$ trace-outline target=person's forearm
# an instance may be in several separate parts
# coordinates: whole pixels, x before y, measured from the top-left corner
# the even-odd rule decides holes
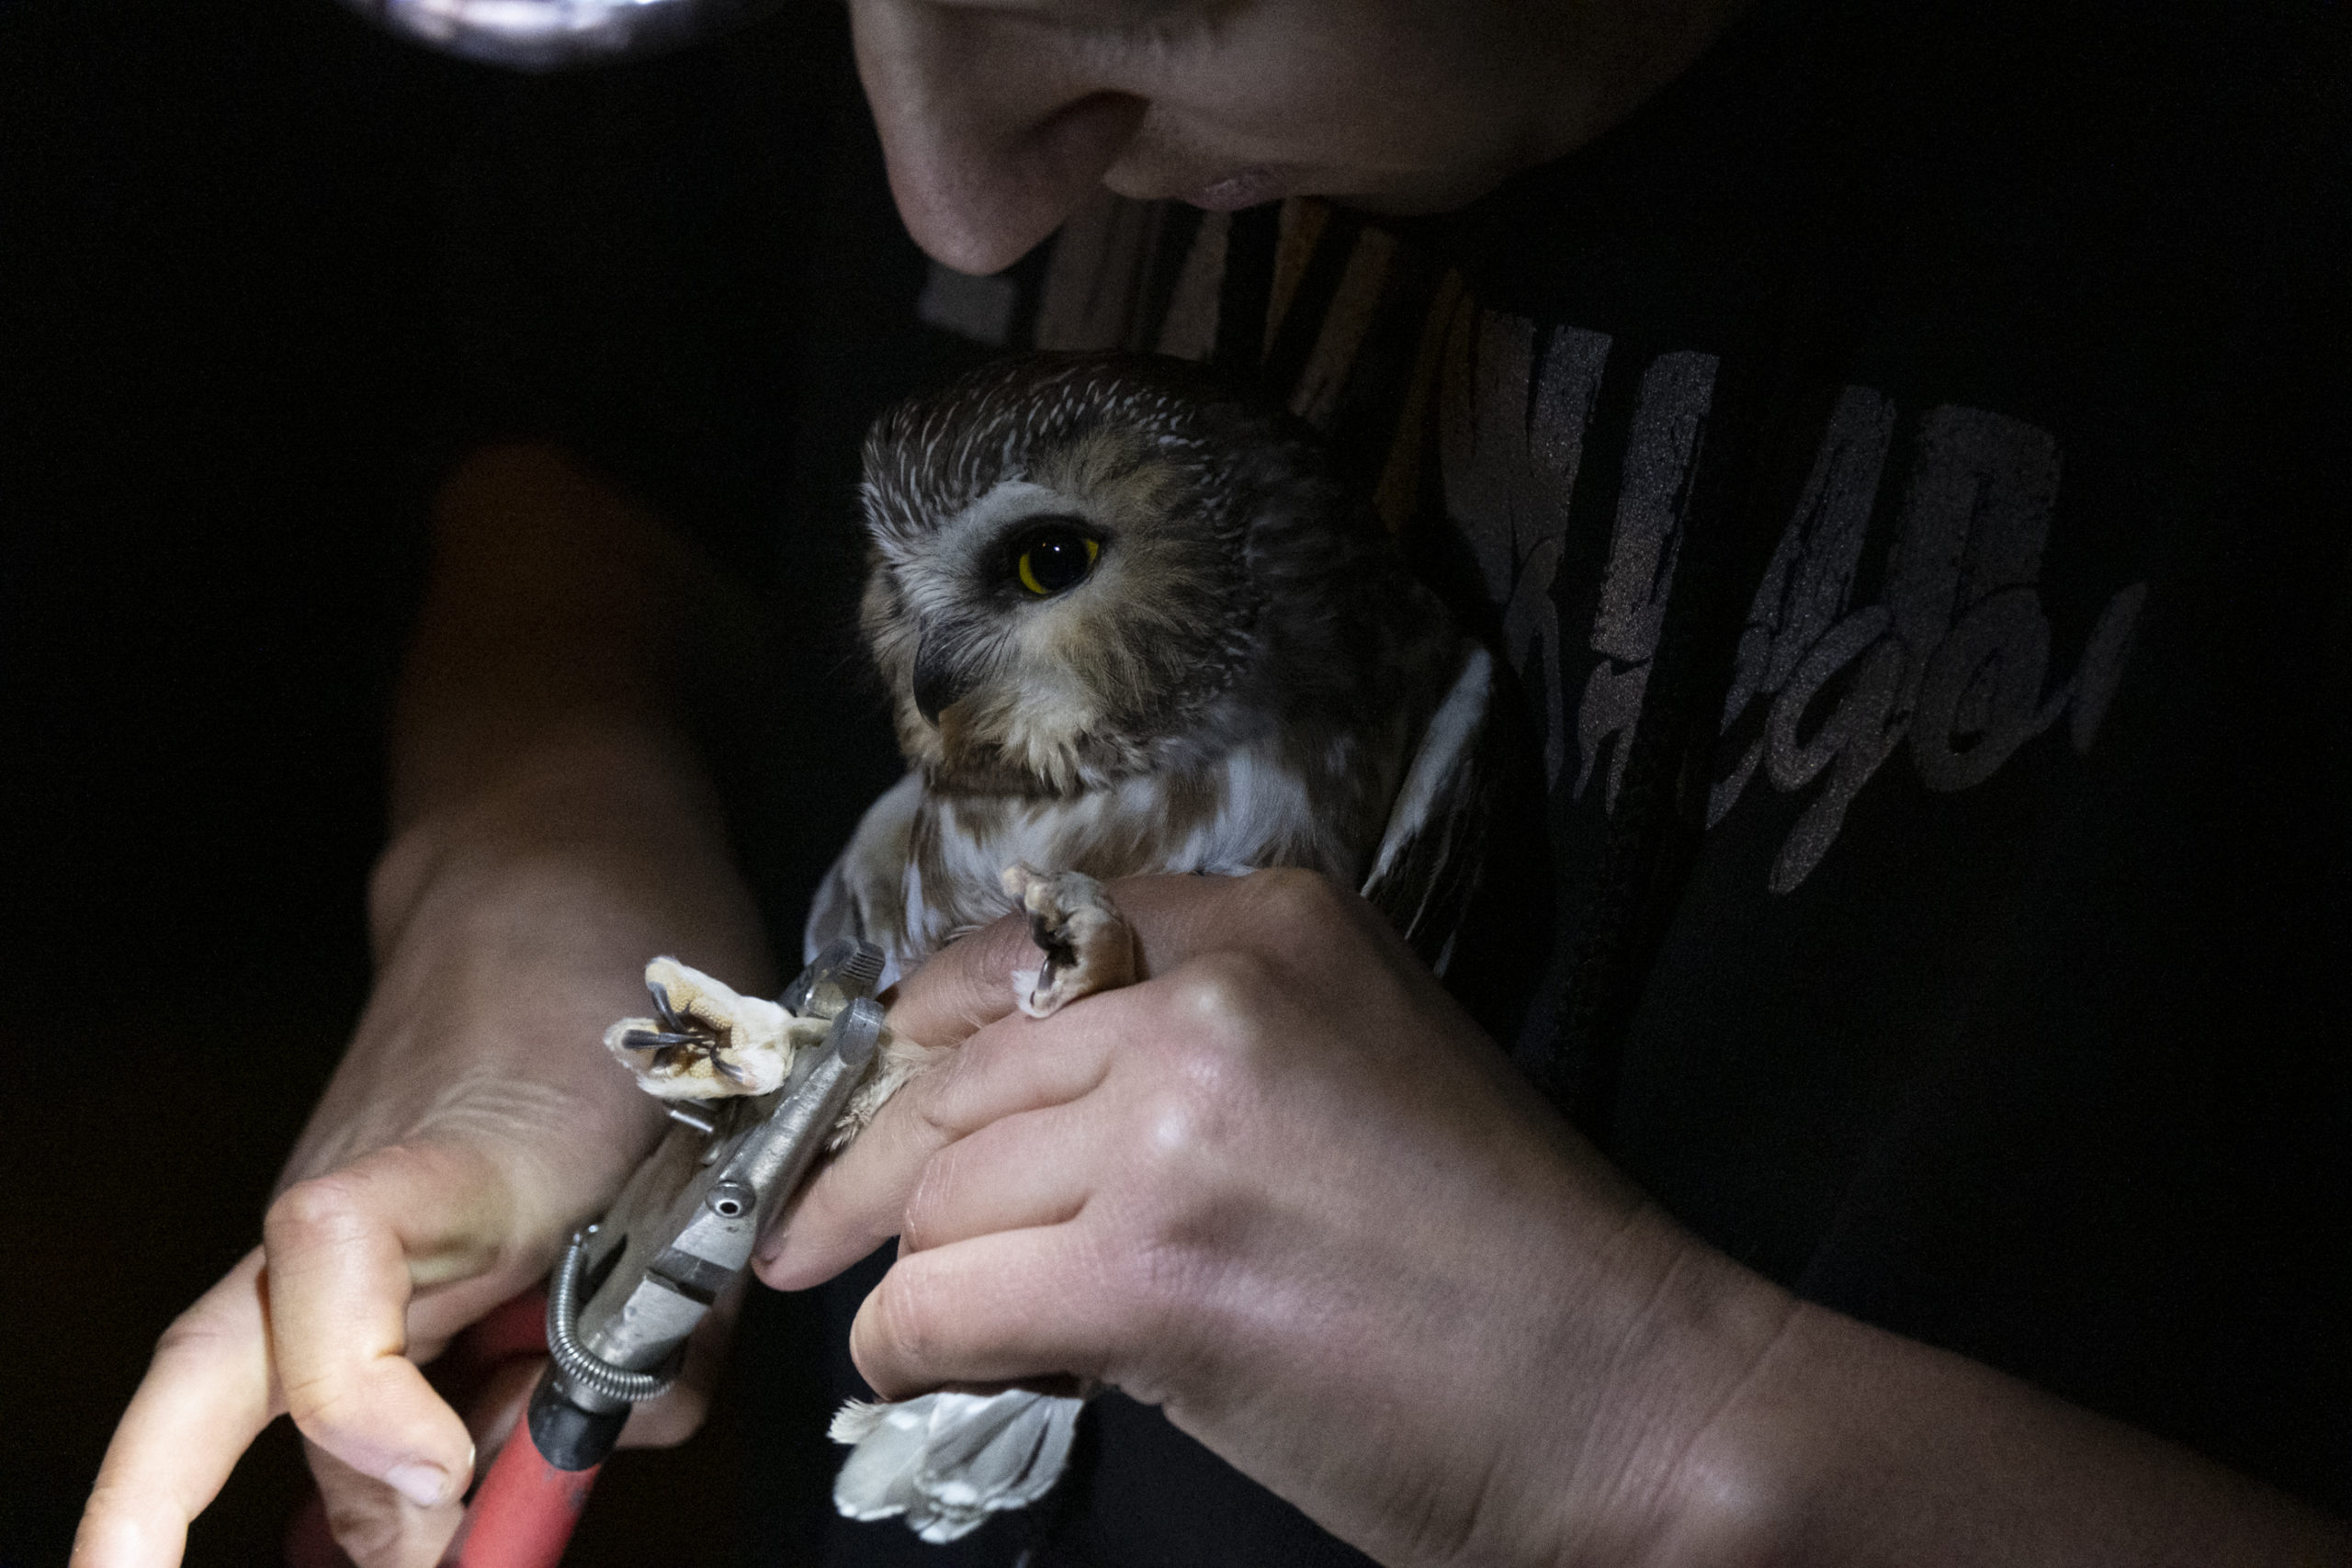
[[[693,551],[621,490],[549,446],[482,448],[453,471],[435,501],[433,575],[403,672],[392,725],[391,839],[371,885],[371,923],[379,953],[390,948],[430,890],[447,905],[499,878],[514,886],[494,902],[512,907],[517,895],[545,895],[555,907],[594,903],[609,892],[649,930],[692,934],[728,972],[757,981],[766,966],[755,914],[732,864],[719,807],[686,731],[684,691],[705,667],[724,664],[741,613]],[[568,938],[582,942],[628,936],[583,915]]]
[[[718,804],[679,716],[695,660],[713,658],[717,593],[693,555],[641,508],[550,447],[503,447],[481,451],[456,470],[435,502],[434,573],[399,692],[392,737],[392,835],[371,879],[369,913],[379,972],[369,1017],[288,1168],[288,1179],[331,1168],[356,1149],[413,1136],[447,1096],[424,1085],[492,1078],[518,1095],[562,1100],[592,1138],[624,1147],[650,1134],[650,1109],[593,1043],[603,1023],[642,1002],[638,974],[657,952],[675,952],[745,985],[766,986],[770,964],[756,911],[734,867]],[[439,1036],[382,1022],[487,1012],[506,1021]]]
[[[456,1333],[543,1274],[563,1234],[605,1204],[661,1122],[658,1108],[598,1044],[611,1019],[643,1008],[642,964],[668,952],[752,987],[769,983],[760,921],[730,859],[720,812],[676,714],[695,649],[709,648],[715,599],[688,552],[641,510],[550,448],[486,450],[460,468],[438,499],[434,579],[404,676],[394,732],[393,834],[370,886],[376,983],[353,1040],[288,1164],[256,1249],[175,1325],[117,1432],[76,1542],[79,1568],[170,1568],[187,1530],[260,1427],[283,1410],[312,1446],[338,1540],[368,1568],[426,1568],[444,1555],[474,1458],[468,1426],[416,1372]],[[673,1394],[669,1438],[694,1423],[692,1402]]]
[[[2352,1535],[2338,1522],[2174,1445],[2078,1408],[1980,1364],[1819,1308],[1803,1305],[1686,1459],[1679,1486],[1706,1562],[1830,1564],[2071,1565],[2339,1564],[2352,1560]]]
[[[392,733],[391,818],[395,830],[487,792],[510,772],[560,773],[549,761],[582,748],[609,755],[616,746],[670,759],[669,772],[695,773],[684,742],[683,694],[695,675],[741,653],[742,613],[694,552],[623,491],[550,446],[504,446],[480,449],[450,474],[433,504],[433,572],[398,690]]]

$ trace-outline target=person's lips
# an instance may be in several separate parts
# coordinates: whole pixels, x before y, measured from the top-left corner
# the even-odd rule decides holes
[[[1184,193],[1180,199],[1189,204],[1210,211],[1230,211],[1259,205],[1288,194],[1284,180],[1272,169],[1255,167],[1227,175]]]

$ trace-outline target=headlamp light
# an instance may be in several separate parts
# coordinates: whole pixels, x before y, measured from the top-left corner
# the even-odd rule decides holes
[[[474,61],[537,72],[618,61],[662,51],[770,14],[788,0],[345,0],[345,5],[390,30],[441,51]]]

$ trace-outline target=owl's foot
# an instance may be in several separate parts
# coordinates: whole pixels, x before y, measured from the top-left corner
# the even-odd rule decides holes
[[[1083,996],[1135,983],[1140,969],[1135,934],[1098,880],[1077,872],[1044,874],[1018,862],[1001,872],[1002,889],[1026,910],[1033,942],[1044,952],[1044,960],[1035,971],[1016,971],[1013,977],[1017,1004],[1030,1017],[1044,1018]]]
[[[873,1520],[902,1515],[924,1541],[943,1545],[975,1530],[993,1512],[1025,1506],[1048,1492],[1067,1466],[1081,1400],[1015,1388],[989,1395],[942,1391],[897,1404],[850,1403],[835,1414],[830,1436],[854,1450],[835,1479],[836,1510],[852,1520]]]
[[[829,1024],[822,1019],[795,1019],[775,1002],[739,994],[726,985],[670,957],[660,957],[648,964],[644,976],[659,1017],[622,1019],[605,1034],[605,1047],[635,1074],[641,1088],[658,1098],[675,1101],[765,1094],[783,1085],[800,1049],[821,1043]]]

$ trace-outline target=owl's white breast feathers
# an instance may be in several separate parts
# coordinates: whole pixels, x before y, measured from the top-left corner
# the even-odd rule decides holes
[[[1076,870],[1104,879],[1150,873],[1238,874],[1272,865],[1303,865],[1323,870],[1353,886],[1363,872],[1360,851],[1345,842],[1318,804],[1314,780],[1272,742],[1240,745],[1182,771],[1133,775],[1064,796],[950,795],[927,789],[920,774],[910,774],[871,807],[813,906],[806,939],[812,953],[838,935],[854,935],[881,945],[895,976],[960,932],[1012,911],[999,878],[1014,863]],[[1337,774],[1355,762],[1351,744],[1341,739],[1321,762]]]

